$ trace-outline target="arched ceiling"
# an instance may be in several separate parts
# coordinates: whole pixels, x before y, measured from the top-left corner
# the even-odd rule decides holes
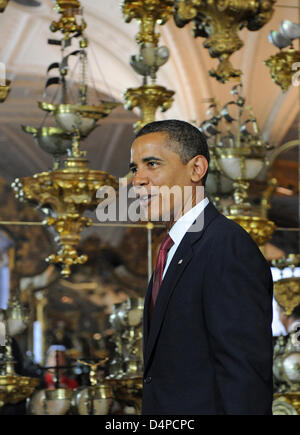
[[[47,44],[47,39],[57,37],[49,29],[50,22],[59,16],[53,11],[53,1],[44,0],[39,7],[25,7],[11,0],[4,13],[0,15],[0,39],[2,43],[0,59],[6,66],[8,77],[12,79],[12,90],[6,102],[0,106],[0,147],[1,153],[0,174],[9,181],[18,176],[25,176],[49,166],[51,161],[47,155],[34,144],[31,137],[22,132],[20,124],[39,126],[44,114],[37,108],[37,101],[41,100],[46,70],[49,64],[60,59],[59,47]],[[280,3],[296,7],[297,0],[278,0],[272,20],[258,32],[251,32],[245,29],[239,33],[245,46],[232,56],[233,65],[243,71],[244,93],[248,104],[252,106],[265,140],[277,146],[283,142],[299,111],[298,89],[291,86],[288,92],[283,94],[278,86],[271,80],[268,68],[264,65],[264,61],[278,50],[269,43],[267,35],[271,29],[278,29],[283,18],[297,21],[297,8],[280,7]],[[221,84],[207,74],[208,70],[216,66],[217,60],[211,58],[202,45],[203,38],[193,38],[190,24],[182,29],[177,28],[172,19],[165,25],[160,27],[161,38],[160,45],[168,45],[171,54],[169,61],[159,70],[157,83],[175,91],[175,100],[171,109],[163,114],[157,113],[157,119],[177,118],[189,121],[202,121],[205,117],[207,99],[214,97],[222,104],[230,100],[230,90],[233,84]],[[139,27],[135,20],[128,24],[123,19],[119,0],[82,0],[85,18],[88,24],[87,35],[90,41],[90,62],[91,74],[99,91],[120,101],[126,88],[141,85],[141,79],[129,65],[129,57],[138,52],[135,37]],[[101,123],[102,127],[96,130],[87,141],[89,157],[94,167],[111,171],[117,176],[126,174],[130,144],[133,137],[132,126],[138,115],[119,108]]]

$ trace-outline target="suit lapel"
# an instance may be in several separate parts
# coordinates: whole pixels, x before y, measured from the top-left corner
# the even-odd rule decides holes
[[[204,217],[203,224],[199,226],[200,230],[195,232],[187,232],[178,247],[162,282],[158,295],[152,317],[150,329],[148,329],[149,321],[149,306],[152,288],[153,276],[148,287],[148,289],[145,301],[144,318],[144,334],[146,335],[144,338],[144,371],[146,371],[149,363],[150,357],[152,353],[160,331],[165,315],[170,298],[175,288],[177,283],[193,256],[192,244],[194,243],[202,237],[204,231],[212,220],[220,214],[210,202],[204,210],[204,215],[200,216],[197,220]]]
[[[153,272],[150,280],[146,294],[144,303],[143,324],[143,352],[145,356],[145,347],[148,339],[149,329],[149,312],[151,297],[152,293],[152,289],[154,274]]]

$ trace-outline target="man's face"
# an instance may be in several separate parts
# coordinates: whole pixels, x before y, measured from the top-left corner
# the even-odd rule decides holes
[[[133,183],[136,193],[140,198],[140,203],[146,219],[157,221],[169,221],[168,216],[172,220],[182,209],[184,186],[191,186],[190,171],[189,164],[183,164],[178,154],[168,147],[168,135],[163,132],[157,132],[144,135],[139,137],[133,142],[131,150],[131,160],[130,167],[133,173]],[[176,190],[177,194],[173,195],[169,195],[169,189],[177,185]],[[157,190],[165,185],[165,188]]]

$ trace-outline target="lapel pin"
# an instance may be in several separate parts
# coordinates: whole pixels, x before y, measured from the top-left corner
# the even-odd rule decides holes
[[[183,259],[180,259],[178,262],[178,264],[181,264],[183,261]]]

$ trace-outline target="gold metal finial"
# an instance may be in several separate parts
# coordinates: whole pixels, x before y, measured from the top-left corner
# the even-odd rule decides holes
[[[141,112],[141,119],[133,125],[136,132],[142,128],[145,125],[151,122],[155,121],[155,115],[158,108],[163,112],[167,110],[171,107],[173,100],[174,91],[167,90],[166,88],[155,84],[149,85],[144,85],[138,88],[131,88],[127,89],[124,95],[125,101],[125,108],[129,110],[139,107]]]
[[[50,30],[53,32],[60,31],[65,35],[65,39],[69,38],[71,34],[77,33],[82,34],[86,27],[86,23],[83,18],[79,25],[76,20],[76,15],[80,12],[81,6],[80,2],[77,0],[56,0],[56,4],[55,8],[56,12],[61,13],[61,18],[58,22],[53,21],[50,26]]]
[[[165,24],[172,15],[173,12],[174,0],[124,0],[122,4],[122,9],[125,22],[129,22],[133,19],[137,19],[140,25],[140,30],[136,37],[138,44],[150,44],[157,46],[160,34],[154,32],[156,24]]]

